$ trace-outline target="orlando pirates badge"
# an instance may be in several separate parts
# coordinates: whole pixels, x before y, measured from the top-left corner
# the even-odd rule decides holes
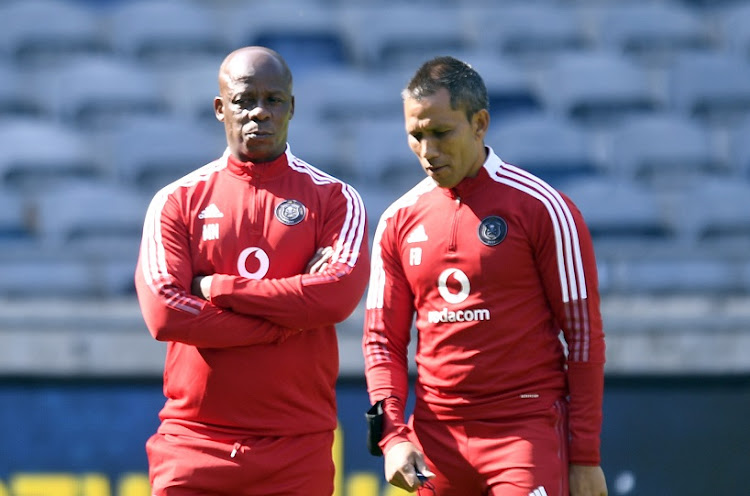
[[[506,221],[502,218],[498,216],[490,216],[483,219],[479,225],[478,230],[478,237],[482,243],[488,246],[496,246],[504,240],[507,234],[508,229]]]
[[[304,219],[306,211],[305,206],[300,202],[296,200],[286,200],[277,205],[275,212],[275,217],[282,223],[289,226],[295,225],[299,223]]]

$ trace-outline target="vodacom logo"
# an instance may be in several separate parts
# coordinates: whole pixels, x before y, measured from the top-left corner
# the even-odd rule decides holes
[[[249,247],[242,251],[239,256],[237,265],[238,271],[240,275],[249,279],[260,279],[264,277],[268,271],[269,267],[269,257],[261,248],[255,247]],[[247,260],[253,255],[257,260],[258,264],[258,268],[253,272],[247,271]]]
[[[438,279],[438,289],[439,293],[446,302],[453,304],[457,304],[463,302],[468,296],[470,292],[470,283],[468,278],[464,272],[459,269],[453,268],[443,270]],[[447,283],[448,280],[452,275],[459,283],[461,287],[459,293],[454,293],[448,288]]]

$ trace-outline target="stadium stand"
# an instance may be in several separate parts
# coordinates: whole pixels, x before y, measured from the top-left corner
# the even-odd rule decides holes
[[[103,177],[106,173],[105,169],[98,161],[94,152],[86,143],[86,135],[73,128],[52,121],[20,117],[15,119],[7,118],[0,121],[0,182],[23,191],[40,188],[47,184],[54,184],[62,179]]]
[[[152,193],[197,168],[220,157],[227,145],[221,124],[217,120],[212,127],[197,125],[180,117],[164,116],[150,116],[127,119],[114,128],[106,130],[100,134],[97,140],[102,161],[106,160],[112,168],[116,178],[125,184]]]
[[[116,55],[149,66],[165,66],[172,67],[199,57],[217,57],[221,59],[231,47],[221,29],[216,11],[200,3],[169,0],[135,0],[137,1],[120,2],[107,12],[106,29],[108,40]]]
[[[284,54],[288,64],[297,78],[309,71],[315,71],[323,67],[342,68],[351,67],[354,62],[354,54],[346,33],[340,28],[338,20],[338,9],[333,10],[326,6],[302,0],[269,3],[260,8],[255,4],[235,5],[223,10],[221,28],[226,31],[226,37],[232,47],[247,45],[260,45],[267,46]]]
[[[560,54],[551,62],[550,67],[543,70],[538,78],[538,87],[546,106],[561,115],[588,124],[606,126],[630,115],[656,111],[663,106],[649,80],[647,73],[634,62],[618,52],[597,49],[592,51]]]
[[[400,92],[418,63],[437,54],[454,54],[472,63],[487,80],[492,120],[488,141],[502,158],[541,175],[570,195],[589,221],[599,253],[606,309],[620,309],[609,317],[613,329],[642,331],[627,312],[633,298],[641,298],[639,310],[654,318],[654,330],[693,325],[696,329],[750,328],[750,316],[733,320],[709,312],[692,324],[661,313],[666,297],[678,308],[692,309],[696,298],[715,308],[728,294],[742,302],[750,296],[750,250],[747,227],[750,180],[750,3],[746,0],[513,1],[467,0],[454,1],[282,0],[261,4],[236,0],[127,1],[123,0],[7,0],[0,3],[0,272],[0,298],[62,298],[80,306],[112,300],[128,311],[132,330],[144,331],[132,290],[132,271],[145,207],[156,189],[220,154],[226,145],[210,104],[217,91],[217,69],[226,51],[246,43],[268,44],[286,56],[295,74],[296,114],[290,126],[291,147],[301,158],[358,186],[368,209],[372,233],[384,208],[423,176],[404,136]],[[362,322],[344,322],[341,335],[359,335]],[[33,316],[36,320],[54,322],[54,311]]]
[[[68,0],[28,0],[4,2],[0,7],[0,53],[17,64],[50,65],[61,66],[72,56],[110,53],[110,49],[105,39],[100,18],[90,9]]]
[[[738,120],[750,115],[750,63],[747,58],[724,52],[703,52],[699,53],[684,53],[677,57],[668,72],[671,103],[679,113],[690,115],[708,122],[724,123]]]
[[[27,74],[17,70],[15,66],[4,61],[0,61],[0,116],[14,118],[20,116],[36,117],[40,116],[44,113],[44,109],[40,102],[38,102],[29,94],[25,85]]]
[[[491,126],[486,139],[501,157],[505,161],[518,166],[533,173],[553,185],[559,187],[567,180],[575,179],[598,174],[604,172],[596,157],[593,134],[576,123],[569,122],[555,115],[540,112],[526,115],[496,123]]]
[[[135,115],[151,115],[167,112],[167,104],[161,96],[154,73],[144,66],[120,57],[79,57],[60,68],[36,70],[33,76],[34,89],[37,93],[46,95],[49,100],[47,104],[61,121],[83,129],[95,129],[116,124],[120,119]]]
[[[564,52],[575,52],[589,48],[590,44],[578,12],[568,6],[551,2],[534,2],[516,1],[499,4],[488,3],[470,6],[467,10],[469,29],[475,36],[474,45],[487,47],[517,62],[530,67],[538,67],[549,62],[555,56]]]
[[[641,179],[645,182],[658,182],[661,187],[668,188],[689,179],[697,174],[719,174],[727,172],[711,141],[711,136],[706,126],[701,123],[678,114],[659,113],[628,118],[612,130],[609,142],[609,157],[611,157],[612,174]]]
[[[714,41],[709,24],[701,20],[700,15],[677,3],[665,2],[611,2],[596,9],[589,17],[588,22],[590,31],[597,41],[598,45],[630,55],[639,62],[645,65],[664,65],[675,55],[689,51],[698,51],[710,49]]]

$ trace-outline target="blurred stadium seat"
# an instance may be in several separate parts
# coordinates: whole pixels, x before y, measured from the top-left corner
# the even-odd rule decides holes
[[[558,55],[550,67],[539,77],[539,90],[546,104],[551,109],[563,115],[587,124],[608,125],[630,115],[652,112],[662,107],[662,103],[651,86],[645,71],[624,56],[615,52],[593,51],[589,52],[566,53]]]
[[[478,46],[487,47],[518,62],[534,66],[548,63],[551,57],[563,52],[577,51],[589,48],[590,44],[576,10],[567,5],[559,5],[552,2],[538,2],[517,1],[494,4],[470,4],[467,15],[469,19],[469,30],[476,38],[473,42]]]
[[[99,18],[92,9],[77,2],[66,0],[25,0],[4,2],[0,7],[0,53],[15,63],[22,64],[61,66],[72,56],[110,53],[110,49],[106,41]]]
[[[263,45],[278,51],[285,59],[296,77],[308,71],[328,67],[350,67],[353,62],[352,49],[344,31],[340,28],[337,17],[338,10],[324,5],[302,0],[267,3],[261,9],[256,5],[231,5],[223,11],[222,29],[226,30],[228,39],[233,47],[248,45]]]
[[[86,57],[72,61],[64,67],[53,71],[47,70],[36,70],[34,83],[36,94],[45,96],[58,119],[84,129],[96,129],[113,125],[121,119],[135,115],[150,115],[164,113],[169,109],[162,96],[155,75],[145,67],[122,59],[98,57]]]
[[[115,177],[130,187],[136,187],[143,191],[152,193],[188,173],[220,157],[226,147],[226,140],[222,124],[216,120],[212,128],[203,127],[183,118],[165,117],[136,117],[124,121],[114,128],[102,133],[100,142],[104,144],[103,155],[107,157],[114,169]]]
[[[518,115],[542,110],[543,104],[532,82],[532,78],[527,71],[507,58],[487,50],[474,50],[462,52],[455,52],[450,54],[469,63],[481,74],[487,88],[490,106],[490,112],[493,119],[498,121],[514,117]],[[403,84],[404,88],[409,80],[408,75],[405,74]]]
[[[130,0],[116,3],[107,13],[107,35],[113,49],[118,56],[145,64],[157,66],[175,66],[198,57],[224,57],[230,48],[217,17],[215,10],[201,3],[187,0]]]
[[[33,97],[27,86],[27,73],[18,69],[16,66],[4,61],[0,61],[0,122],[6,117],[14,118],[19,116],[38,117],[45,113],[44,103]]]
[[[356,152],[356,167],[360,170],[359,179],[367,183],[376,184],[385,189],[404,193],[425,176],[417,158],[411,150],[408,144],[408,138],[404,126],[403,118],[393,118],[362,120],[352,129],[354,148]]]
[[[87,143],[87,136],[73,128],[45,120],[39,119],[18,118],[0,120],[0,181],[9,187],[17,188],[21,191],[41,188],[48,184],[71,178],[90,178],[105,177],[106,169],[99,163],[93,150]]]
[[[663,187],[670,189],[698,175],[711,174],[720,174],[728,172],[713,146],[708,128],[702,123],[678,114],[659,113],[650,115],[630,117],[612,130],[608,161],[612,174],[656,183]]]
[[[486,140],[504,161],[525,169],[555,186],[559,186],[568,180],[573,180],[585,176],[596,175],[604,172],[597,162],[593,145],[594,137],[592,133],[574,123],[547,113],[530,114],[491,125]]]
[[[35,212],[34,227],[41,244],[52,249],[64,249],[79,254],[82,258],[91,253],[119,255],[135,252],[141,237],[144,216],[150,198],[137,190],[109,183],[106,184],[88,181],[63,182],[56,188],[47,190],[35,198],[33,207]]]
[[[349,182],[357,182],[362,174],[361,166],[353,149],[351,130],[347,126],[334,122],[317,120],[297,113],[289,126],[289,137],[288,141],[293,154],[317,168],[339,179]]]
[[[636,58],[643,63],[660,65],[666,63],[672,56],[683,51],[704,50],[711,48],[714,41],[708,23],[703,20],[699,14],[678,3],[668,2],[632,2],[618,3],[612,2],[598,8],[592,22],[598,43],[605,48],[617,50]]]
[[[568,182],[560,189],[570,197],[582,213],[597,247],[602,249],[608,254],[624,254],[638,245],[671,243],[674,239],[675,231],[657,195],[647,188],[633,181],[620,180],[616,181],[610,178],[590,177]]]
[[[711,177],[695,182],[683,190],[673,211],[674,222],[680,229],[688,244],[704,244],[717,253],[734,253],[738,252],[750,253],[750,183],[727,178],[717,178]]]
[[[402,116],[402,104],[400,92],[406,83],[408,76],[398,71],[369,71],[352,68],[325,68],[313,72],[311,71],[294,81],[295,113],[306,118],[353,123],[365,119]]]
[[[378,5],[369,5],[350,4],[341,7],[340,25],[347,35],[354,50],[355,60],[361,67],[385,69],[406,67],[411,70],[422,62],[432,57],[473,48],[473,41],[468,31],[457,19],[457,9],[444,5],[436,4],[427,9],[419,5],[403,3],[396,3],[384,8]]]
[[[669,70],[669,86],[672,104],[677,111],[700,118],[709,122],[729,122],[750,115],[750,62],[745,58],[723,52],[681,53]]]
[[[0,242],[3,246],[12,243],[29,241],[32,236],[29,223],[30,213],[26,198],[17,190],[2,186],[0,189]]]
[[[170,115],[182,118],[189,122],[196,122],[200,125],[222,126],[217,120],[214,113],[213,100],[219,94],[218,73],[223,57],[213,58],[200,57],[166,69],[157,68],[153,71],[160,89],[162,98],[168,105]]]
[[[725,46],[728,52],[738,56],[746,60],[750,57],[750,4],[746,1],[736,1],[734,2],[727,2],[727,5],[718,10],[717,18],[719,18],[718,29],[719,35]]]

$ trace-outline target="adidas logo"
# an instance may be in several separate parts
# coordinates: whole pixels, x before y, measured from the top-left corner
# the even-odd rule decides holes
[[[546,491],[543,486],[539,486],[538,488],[529,493],[529,496],[548,496]]]
[[[424,242],[428,241],[428,239],[424,226],[421,224],[411,232],[407,238],[406,243],[413,243]]]
[[[222,218],[224,215],[213,202],[203,210],[199,214],[198,218],[201,219]]]

